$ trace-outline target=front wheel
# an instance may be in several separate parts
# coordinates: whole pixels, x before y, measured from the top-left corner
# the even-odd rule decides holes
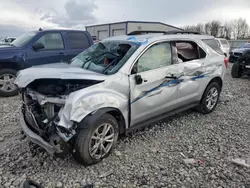
[[[14,84],[14,79],[15,81],[17,71],[12,69],[4,69],[0,70],[0,96],[3,97],[9,97],[14,96],[18,94],[18,90],[16,86]]]
[[[88,166],[86,165],[91,165],[99,162],[104,158],[108,156],[112,149],[115,145],[118,138],[118,124],[116,120],[112,115],[108,114],[104,114],[92,125],[88,125],[87,128],[82,129],[77,133],[76,137],[75,146],[73,152],[73,156],[76,160],[78,163]]]
[[[204,113],[202,114],[207,114],[213,111],[216,107],[218,103],[219,98],[221,89],[218,83],[217,82],[213,82],[209,84],[204,93],[200,102],[200,103],[197,108],[199,112]]]

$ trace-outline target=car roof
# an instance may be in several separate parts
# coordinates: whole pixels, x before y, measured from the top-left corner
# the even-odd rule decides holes
[[[133,35],[129,35],[115,36],[104,39],[103,41],[112,40],[129,40],[130,37],[134,37],[139,41],[147,40],[149,42],[153,42],[158,40],[167,39],[179,39],[177,40],[186,39],[198,40],[205,39],[214,39],[214,37],[209,35],[193,34],[169,34],[157,33],[153,33],[155,34],[151,34]]]

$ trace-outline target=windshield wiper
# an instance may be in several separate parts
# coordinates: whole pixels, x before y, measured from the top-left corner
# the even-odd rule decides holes
[[[115,59],[104,69],[103,69],[102,73],[105,74],[106,74],[106,72],[110,67],[111,66],[116,62],[117,62],[117,58]]]

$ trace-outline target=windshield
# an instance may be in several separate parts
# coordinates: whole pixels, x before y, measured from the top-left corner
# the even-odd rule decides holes
[[[20,47],[26,44],[35,36],[37,32],[30,32],[26,33],[22,35],[12,42],[11,45],[18,47]]]
[[[113,74],[119,70],[126,62],[133,53],[138,49],[139,45],[135,43],[128,41],[124,41],[112,40],[110,41],[105,41],[99,42],[93,45],[83,52],[78,55],[74,58],[72,60],[70,64],[73,66],[82,67],[80,68],[88,69],[92,71],[97,72],[104,74]]]

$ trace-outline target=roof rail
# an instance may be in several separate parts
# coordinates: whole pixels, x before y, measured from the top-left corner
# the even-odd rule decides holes
[[[196,31],[170,31],[163,34],[194,34],[201,35],[201,33]]]
[[[133,31],[127,34],[128,35],[138,35],[152,33],[165,33],[168,31],[163,31],[149,30],[140,30],[136,31]]]
[[[158,31],[150,30],[152,31],[146,30],[140,30],[138,31],[133,31],[127,34],[128,35],[139,35],[143,34],[156,33],[163,33],[164,35],[173,34],[194,34],[201,35],[201,33],[200,32],[192,31]]]

